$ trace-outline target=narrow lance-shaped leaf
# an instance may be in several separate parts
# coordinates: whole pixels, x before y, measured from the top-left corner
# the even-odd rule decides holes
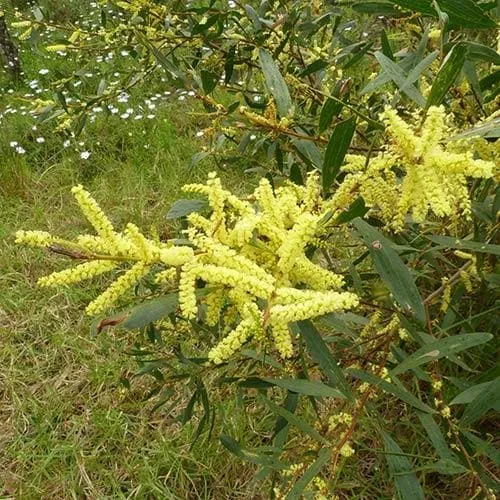
[[[431,241],[440,245],[450,248],[454,248],[473,251],[474,252],[487,253],[500,256],[500,245],[489,244],[485,243],[468,240],[453,238],[454,237],[435,235],[437,236],[427,236]]]
[[[326,385],[319,381],[303,379],[283,379],[263,378],[263,380],[268,383],[288,390],[294,392],[310,396],[323,397],[327,397],[346,398],[339,390]]]
[[[397,17],[401,17],[405,14],[399,10],[389,3],[383,2],[365,1],[367,2],[358,2],[352,5],[352,9],[358,12],[380,16]]]
[[[331,447],[326,447],[321,449],[315,462],[312,463],[301,478],[295,484],[286,496],[286,500],[299,500],[302,496],[303,491],[307,486],[317,475],[330,459],[331,455]]]
[[[421,324],[425,324],[425,311],[421,297],[409,270],[405,265],[397,253],[390,245],[390,241],[386,238],[374,228],[364,221],[358,218],[352,222],[361,235],[364,241],[368,247],[376,269],[378,273],[389,288],[398,304],[404,309],[410,309],[413,313],[415,317]]]
[[[304,433],[308,435],[314,439],[324,444],[328,444],[328,442],[320,433],[304,420],[290,412],[284,408],[276,404],[265,397],[261,397],[262,402],[269,407],[272,412],[284,418],[289,423],[293,425],[299,429]]]
[[[337,362],[331,353],[328,347],[315,327],[310,320],[298,321],[298,326],[301,336],[304,340],[308,350],[313,360],[321,367],[328,379],[330,384],[338,387],[344,394],[349,395],[351,391],[342,371]]]
[[[436,360],[454,353],[460,352],[489,341],[494,337],[488,333],[470,333],[451,336],[443,339],[440,339],[425,345],[409,356],[390,372],[395,375],[403,373],[408,370],[431,361]]]
[[[404,93],[417,104],[423,108],[425,105],[425,100],[421,94],[409,79],[400,66],[387,57],[381,52],[376,52],[375,57],[389,77],[396,84],[400,91]]]
[[[386,432],[382,432],[382,437],[384,444],[385,455],[390,473],[394,480],[399,497],[403,500],[424,500],[425,498],[423,490],[407,457],[403,455],[401,448],[398,445]]]
[[[287,85],[270,53],[264,49],[260,49],[259,54],[261,67],[263,71],[267,87],[269,91],[275,99],[278,111],[281,117],[287,116],[292,106],[292,100]]]
[[[338,173],[351,142],[356,128],[356,121],[355,117],[352,117],[336,125],[334,129],[328,144],[324,159],[322,171],[322,182],[324,191],[328,190]]]
[[[433,416],[427,413],[417,412],[417,416],[425,430],[430,440],[437,452],[442,459],[455,460],[456,456],[449,448],[447,441],[436,422]]]
[[[166,216],[167,219],[173,219],[181,217],[188,215],[193,212],[199,212],[209,207],[208,200],[204,199],[178,199],[173,205],[170,209]]]
[[[134,329],[141,328],[170,314],[175,312],[178,306],[178,293],[173,293],[163,297],[159,297],[142,303],[132,309],[123,324],[126,329]]]
[[[466,408],[461,420],[461,425],[468,426],[475,422],[491,409],[498,406],[500,403],[500,377],[498,377],[471,401]]]
[[[237,441],[228,435],[222,434],[220,437],[221,444],[233,454],[239,458],[255,464],[274,468],[283,469],[287,468],[288,466],[265,455],[261,455],[242,448]]]
[[[401,385],[397,385],[382,379],[372,374],[356,369],[349,369],[348,371],[355,377],[376,387],[380,388],[386,392],[396,397],[402,401],[422,411],[429,413],[436,413],[436,411],[431,408],[420,400]]]
[[[481,29],[496,28],[496,23],[484,13],[475,0],[439,0],[439,8],[449,16],[451,27],[459,27]],[[437,18],[437,12],[433,5],[433,0],[387,0],[392,3],[416,12],[420,12]]]
[[[449,89],[459,74],[465,62],[467,51],[467,45],[459,43],[453,47],[446,57],[442,65],[437,74],[427,99],[426,108],[427,109],[431,106],[439,105],[441,103]]]
[[[489,386],[495,382],[493,381],[487,381],[489,382],[480,383],[466,389],[460,393],[449,403],[450,405],[461,404],[466,404],[471,402],[482,392]],[[499,407],[496,411],[500,411]]]

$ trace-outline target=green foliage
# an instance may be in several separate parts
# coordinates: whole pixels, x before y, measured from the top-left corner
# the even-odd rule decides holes
[[[489,432],[499,406],[494,334],[498,303],[498,111],[498,54],[495,50],[495,7],[492,2],[452,1],[256,2],[228,7],[226,2],[112,2],[92,14],[92,22],[76,28],[69,13],[52,18],[47,3],[24,14],[8,13],[21,43],[42,54],[71,53],[70,64],[60,62],[31,108],[40,126],[74,142],[92,130],[101,111],[112,121],[112,108],[122,94],[159,83],[182,97],[189,91],[199,102],[191,105],[204,149],[192,155],[191,172],[208,160],[247,185],[253,183],[250,172],[266,178],[275,195],[285,186],[311,190],[298,203],[322,217],[314,237],[302,248],[310,261],[344,277],[345,287],[360,299],[356,310],[293,322],[286,328],[297,348],[290,358],[278,357],[265,337],[254,351],[247,343],[240,353],[216,365],[207,362],[207,350],[228,336],[232,302],[226,295],[216,322],[207,321],[212,283],[197,278],[198,315],[186,319],[179,308],[179,283],[174,280],[165,287],[148,275],[109,314],[97,319],[93,330],[103,336],[111,325],[135,331],[132,353],[140,366],[135,375],[122,381],[131,390],[134,380],[145,377],[154,409],[190,429],[191,449],[218,436],[223,447],[239,459],[259,469],[257,477],[278,498],[329,498],[333,495],[412,498],[432,497],[445,483],[450,499],[463,494],[460,475],[473,485],[468,496],[496,497],[493,461],[498,457]],[[445,209],[451,198],[444,190],[400,209],[401,228],[385,218],[384,204],[392,193],[376,182],[386,175],[398,187],[425,191],[425,182],[418,178],[420,162],[440,155],[456,155],[457,171],[435,162],[433,168],[445,189],[447,177],[459,180],[463,189],[451,211]],[[206,198],[176,199],[160,191],[155,195],[163,221],[168,221],[168,239],[152,231],[151,240],[176,245],[193,244],[183,231],[197,214],[215,220],[214,190]],[[282,255],[256,225],[250,233],[248,254]],[[436,117],[436,105],[442,105],[455,128],[421,127],[425,116]],[[264,337],[274,298],[259,297]],[[245,417],[259,415],[252,427],[233,428],[233,416]],[[379,114],[388,106],[397,110],[407,129]],[[365,460],[378,465],[366,477],[350,464]],[[408,159],[409,142],[422,130],[419,153]],[[256,202],[247,186],[237,190],[244,202]],[[362,177],[363,172],[380,162],[379,177]],[[153,159],[140,156],[135,159],[148,172]],[[75,163],[76,179],[93,177]],[[428,130],[434,131],[442,151],[426,135]],[[91,68],[89,53],[96,59],[91,78],[83,77]],[[311,196],[313,172],[321,179]],[[473,169],[489,164],[489,176]],[[464,175],[464,157],[472,165]],[[424,204],[424,218],[414,215]],[[11,162],[17,156],[5,146]],[[241,220],[231,212],[231,225]],[[28,153],[41,159],[43,150]],[[118,196],[105,202],[120,205]],[[128,176],[118,169],[117,181]],[[438,208],[430,212],[431,198]],[[147,136],[162,133],[152,128]]]

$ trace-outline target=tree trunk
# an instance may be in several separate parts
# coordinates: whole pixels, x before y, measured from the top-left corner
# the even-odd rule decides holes
[[[4,15],[0,11],[0,59],[4,68],[8,71],[15,80],[19,80],[21,77],[21,69],[18,50],[9,33]]]

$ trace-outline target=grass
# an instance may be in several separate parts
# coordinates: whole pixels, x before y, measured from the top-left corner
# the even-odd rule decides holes
[[[144,150],[141,136],[127,126],[104,122],[89,129],[84,136],[87,143],[99,138],[102,146],[91,163],[78,162],[73,151],[57,148],[56,139],[45,145],[51,153],[41,149],[21,156],[11,152],[8,144],[23,123],[17,117],[7,128],[2,140],[3,157],[1,202],[0,313],[2,343],[0,350],[0,422],[0,484],[4,484],[2,494],[25,498],[42,498],[53,496],[60,498],[90,497],[137,498],[153,497],[174,498],[238,498],[238,488],[243,487],[253,474],[252,468],[237,462],[213,440],[188,451],[192,429],[174,424],[160,413],[151,413],[151,405],[140,402],[147,390],[146,381],[132,385],[132,393],[120,386],[119,379],[137,368],[126,352],[134,339],[110,332],[93,338],[89,332],[89,319],[83,315],[83,307],[96,293],[97,287],[54,291],[36,288],[36,278],[65,265],[61,259],[13,245],[13,232],[19,228],[42,228],[64,236],[86,227],[69,193],[72,184],[84,182],[119,226],[130,219],[142,227],[155,227],[160,231],[168,230],[165,215],[169,202],[178,196],[183,183],[201,176],[204,172],[190,170],[186,165],[196,148],[189,124],[175,123],[171,118],[179,108],[161,110],[147,132],[151,146]]]
[[[154,408],[155,401],[145,400],[153,379],[132,377],[138,368],[131,355],[138,333],[109,329],[94,335],[83,309],[102,289],[106,279],[82,286],[56,290],[36,288],[37,278],[68,266],[62,257],[15,245],[13,234],[18,229],[40,229],[68,237],[89,230],[70,193],[71,186],[82,183],[95,197],[118,228],[131,221],[147,232],[171,235],[173,228],[165,216],[170,204],[181,195],[182,184],[205,178],[208,171],[218,167],[209,158],[191,167],[191,159],[205,144],[196,132],[210,124],[199,123],[199,103],[175,92],[169,95],[159,75],[152,88],[139,85],[125,102],[116,101],[116,114],[93,114],[81,136],[74,138],[57,131],[54,123],[38,124],[25,112],[31,100],[52,95],[45,89],[47,82],[79,67],[75,59],[44,58],[25,47],[22,56],[26,79],[15,88],[0,76],[0,269],[0,491],[0,498],[127,498],[210,499],[269,498],[269,482],[255,482],[256,467],[234,457],[214,438],[223,431],[250,449],[268,444],[277,416],[265,411],[252,390],[235,396],[224,388],[212,388],[211,403],[220,409],[211,440],[203,436],[191,447],[199,415],[183,427],[175,417],[188,404],[189,394],[179,393],[181,404],[171,412]],[[360,417],[359,432],[352,442],[357,452],[353,460],[341,460],[331,479],[339,498],[393,498],[394,485],[388,473],[380,440],[376,438],[379,425],[374,411]],[[390,426],[387,430],[398,439],[414,465],[431,462],[435,453],[406,407],[383,396],[372,403]],[[463,498],[470,477],[454,478],[425,474],[427,498]],[[90,15],[85,2],[44,0],[39,3],[58,22],[75,22]],[[237,191],[249,191],[254,180],[235,167],[219,170],[224,184]],[[298,449],[311,450],[314,444],[292,426],[290,446],[283,458],[295,463]],[[80,89],[91,95],[99,81],[100,75],[87,65],[90,76],[82,76]],[[200,351],[196,338],[191,352]],[[49,77],[39,73],[41,68],[47,69]],[[130,389],[122,380],[132,380]],[[303,401],[303,414],[309,410]]]
[[[178,102],[175,98],[158,100],[153,118],[140,120],[98,117],[78,139],[71,139],[68,148],[62,145],[67,138],[56,132],[51,124],[39,125],[23,110],[23,93],[30,89],[20,87],[11,95],[4,79],[4,93],[0,95],[0,114],[10,107],[17,112],[1,117],[0,167],[0,333],[0,496],[22,498],[229,498],[258,497],[256,485],[248,485],[254,473],[253,467],[237,461],[214,440],[201,441],[189,450],[193,427],[180,425],[160,411],[152,412],[152,404],[142,401],[149,387],[147,380],[140,379],[127,391],[120,383],[120,378],[134,372],[138,367],[127,353],[134,341],[134,334],[123,335],[112,330],[93,337],[82,309],[99,290],[99,285],[55,291],[36,288],[38,277],[65,266],[64,259],[14,245],[13,233],[18,229],[41,229],[68,236],[88,228],[70,194],[72,185],[81,183],[90,190],[119,227],[130,220],[146,231],[153,228],[160,233],[170,231],[165,215],[169,206],[180,194],[183,183],[203,178],[212,166],[209,161],[190,168],[190,157],[200,149],[200,141],[194,137],[199,125],[185,111],[197,105]],[[38,60],[28,50],[22,53],[24,68],[28,78],[35,78],[41,65],[53,72],[58,71],[59,60]],[[151,89],[138,89],[133,99],[123,105],[139,110],[151,96]],[[241,181],[240,176],[222,173],[226,181],[234,187]],[[19,155],[11,145],[14,141],[22,145],[26,153]],[[231,425],[243,428],[244,422],[232,417]],[[91,151],[90,159],[84,160],[80,156],[81,151]]]

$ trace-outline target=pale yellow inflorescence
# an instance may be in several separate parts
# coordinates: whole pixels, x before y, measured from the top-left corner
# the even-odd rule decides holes
[[[208,352],[208,359],[216,365],[225,362],[253,338],[262,347],[274,346],[282,358],[293,356],[293,337],[289,326],[292,322],[354,307],[359,303],[355,294],[341,291],[342,277],[318,265],[306,256],[306,248],[313,242],[324,216],[318,174],[311,174],[305,186],[287,184],[274,190],[267,180],[262,180],[251,196],[241,199],[223,188],[219,178],[212,172],[206,184],[185,185],[185,191],[201,194],[208,198],[211,211],[208,218],[196,212],[189,215],[187,235],[190,245],[175,246],[148,238],[133,224],[127,224],[123,232],[116,231],[97,203],[81,185],[72,190],[84,214],[98,234],[79,235],[75,241],[59,240],[48,233],[37,231],[20,231],[17,235],[18,242],[46,248],[55,242],[69,253],[89,261],[75,267],[40,278],[39,283],[45,286],[63,285],[77,282],[117,269],[122,262],[132,264],[105,291],[87,306],[87,313],[93,315],[103,313],[114,305],[148,273],[155,272],[154,281],[159,285],[167,285],[169,289],[177,288],[181,315],[187,319],[194,319],[200,314],[199,303],[204,303],[204,319],[208,325],[223,324],[224,338]],[[206,284],[200,298],[198,290],[201,283]]]
[[[389,107],[381,114],[390,142],[385,151],[378,154],[367,163],[365,156],[355,155],[347,155],[344,170],[347,174],[346,178],[331,200],[331,207],[339,211],[358,196],[362,196],[367,206],[376,211],[387,227],[397,231],[403,230],[406,215],[411,215],[414,221],[420,223],[431,213],[438,217],[462,215],[468,216],[471,211],[467,185],[467,177],[478,178],[490,178],[494,173],[494,162],[474,158],[470,150],[458,151],[454,145],[441,144],[450,134],[444,108],[434,106],[429,108],[427,115],[420,128],[413,126],[398,116],[397,111]]]
[[[16,241],[34,246],[69,248],[66,252],[90,261],[76,267],[41,278],[39,283],[45,286],[74,283],[116,269],[121,261],[133,264],[87,307],[88,314],[100,314],[111,307],[147,274],[154,271],[156,283],[178,291],[180,310],[185,319],[195,319],[199,314],[199,301],[204,303],[205,320],[210,326],[221,322],[225,336],[207,355],[216,364],[225,362],[252,338],[261,346],[273,345],[283,358],[293,356],[293,338],[289,326],[293,322],[355,307],[358,303],[357,295],[342,290],[344,283],[342,277],[316,263],[306,255],[307,249],[315,244],[325,228],[324,224],[331,214],[343,210],[360,194],[372,210],[377,210],[381,219],[394,230],[402,229],[405,217],[410,213],[417,222],[422,222],[430,211],[437,216],[453,215],[457,208],[465,215],[471,210],[465,177],[491,177],[493,170],[493,162],[473,159],[470,151],[452,151],[440,143],[447,133],[443,108],[431,107],[419,131],[404,121],[390,107],[381,115],[392,141],[387,150],[371,159],[367,166],[365,157],[349,154],[344,170],[348,175],[330,200],[322,201],[318,173],[310,173],[304,187],[289,183],[274,190],[267,179],[262,179],[252,195],[241,199],[223,188],[215,172],[210,174],[206,184],[189,184],[184,187],[185,191],[207,196],[211,211],[208,216],[193,212],[188,216],[187,245],[177,246],[148,238],[133,224],[129,223],[123,232],[117,232],[92,196],[79,185],[72,190],[84,214],[96,231],[96,235],[81,235],[73,242],[59,239],[44,231],[18,231]],[[200,299],[198,289],[203,282],[204,290]]]

